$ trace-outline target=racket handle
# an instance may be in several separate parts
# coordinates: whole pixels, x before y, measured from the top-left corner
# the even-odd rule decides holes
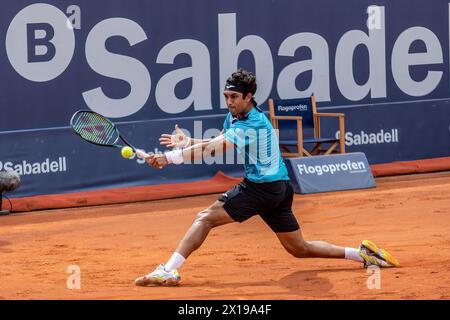
[[[144,159],[148,157],[150,157],[148,156],[150,155],[145,152],[139,149],[135,149],[135,152],[138,157],[142,159]]]

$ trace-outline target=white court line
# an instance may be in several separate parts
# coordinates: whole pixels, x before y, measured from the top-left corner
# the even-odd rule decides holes
[[[362,104],[352,105],[330,106],[332,107],[318,107],[319,110],[341,109],[354,108],[358,107],[371,106],[392,105],[400,104],[413,103],[433,102],[444,101],[450,101],[450,98],[443,98],[439,99],[435,99],[415,100],[410,100],[402,101],[392,102],[372,103]]]
[[[316,107],[320,110],[345,109],[361,107],[368,106],[375,106],[390,105],[410,103],[432,102],[445,101],[450,101],[450,97],[448,98],[434,99],[416,100],[404,101],[392,102],[372,103],[352,105],[347,105],[324,107]],[[199,119],[199,117],[206,118],[222,117],[227,115],[227,113],[222,114],[217,114],[201,115],[182,117],[168,118],[160,119],[160,118],[140,120],[128,121],[123,121],[113,122],[117,125],[130,124],[136,124],[145,122],[156,121],[171,121],[184,120]],[[20,129],[4,131],[0,131],[0,134],[9,134],[19,132],[30,132],[46,130],[54,130],[69,129],[70,125],[66,126],[48,127],[40,128],[24,129]],[[264,111],[264,113],[268,114],[268,111]]]

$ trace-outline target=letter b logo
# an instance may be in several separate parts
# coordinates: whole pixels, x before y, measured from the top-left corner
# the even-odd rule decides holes
[[[62,11],[55,7],[48,4],[38,3],[29,6],[23,9],[15,16],[8,29],[6,37],[6,49],[9,60],[14,69],[22,76],[30,81],[41,82],[49,81],[57,77],[65,71],[72,59],[75,47],[75,38],[73,29],[67,27],[67,23],[68,19]]]
[[[54,36],[54,30],[51,25],[44,23],[35,23],[33,24],[27,24],[28,62],[45,62],[49,61],[53,59],[56,53],[55,47],[51,41]],[[38,31],[44,32],[44,37],[36,38]],[[42,51],[42,47],[46,52],[43,54],[38,54],[40,48]]]

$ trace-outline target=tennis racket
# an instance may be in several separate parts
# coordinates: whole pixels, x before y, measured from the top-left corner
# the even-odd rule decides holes
[[[148,154],[141,150],[136,148],[121,136],[115,124],[103,116],[93,111],[79,110],[73,115],[70,121],[71,126],[77,135],[84,139],[86,141],[96,145],[111,147],[122,149],[124,145],[118,143],[120,139],[128,146],[132,148],[133,151],[138,157],[143,159],[149,156]]]

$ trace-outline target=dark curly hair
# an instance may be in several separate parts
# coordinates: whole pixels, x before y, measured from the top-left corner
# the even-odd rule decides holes
[[[235,72],[227,79],[227,83],[229,83],[242,87],[247,88],[246,93],[243,93],[244,97],[249,93],[250,93],[254,96],[255,93],[257,89],[256,78],[252,73],[242,68],[240,68]],[[256,107],[257,103],[252,96],[251,102]]]

